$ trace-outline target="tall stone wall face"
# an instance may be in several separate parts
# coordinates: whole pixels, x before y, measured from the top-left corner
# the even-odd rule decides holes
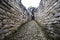
[[[2,39],[6,36],[7,36],[13,32],[17,30],[17,29],[21,24],[26,22],[28,18],[27,17],[27,12],[23,5],[21,4],[21,0],[0,0],[0,39]],[[22,6],[21,7],[21,5],[22,5]],[[24,9],[25,9],[25,10],[24,11]]]
[[[42,25],[44,25],[43,29],[44,27],[45,29],[45,30],[49,37],[53,38],[55,40],[60,40],[60,0],[44,0],[40,1],[40,4],[38,8],[38,11],[35,15],[35,20]]]

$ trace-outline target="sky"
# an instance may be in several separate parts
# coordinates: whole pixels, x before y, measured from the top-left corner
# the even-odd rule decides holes
[[[38,7],[40,2],[40,0],[22,0],[22,4],[27,8],[31,6],[34,7]]]

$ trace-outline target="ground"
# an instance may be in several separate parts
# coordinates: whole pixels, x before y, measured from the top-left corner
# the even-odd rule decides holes
[[[44,35],[44,34],[41,29],[36,22],[32,20],[32,21],[29,22],[22,26],[21,27],[20,31],[19,29],[17,33],[13,34],[12,38],[7,40],[47,40]]]

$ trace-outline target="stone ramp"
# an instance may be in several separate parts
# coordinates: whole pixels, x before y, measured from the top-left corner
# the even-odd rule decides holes
[[[7,40],[47,40],[44,36],[44,34],[38,25],[35,21],[31,21],[25,24],[26,25],[21,26],[20,30],[18,30],[18,32],[12,35],[11,36],[11,37],[4,39]]]

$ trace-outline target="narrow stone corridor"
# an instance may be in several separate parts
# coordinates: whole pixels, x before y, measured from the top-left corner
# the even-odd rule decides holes
[[[0,40],[60,40],[60,0],[40,0],[39,6],[37,8],[32,6],[31,8],[31,6],[27,8],[22,4],[22,0],[0,0]]]

